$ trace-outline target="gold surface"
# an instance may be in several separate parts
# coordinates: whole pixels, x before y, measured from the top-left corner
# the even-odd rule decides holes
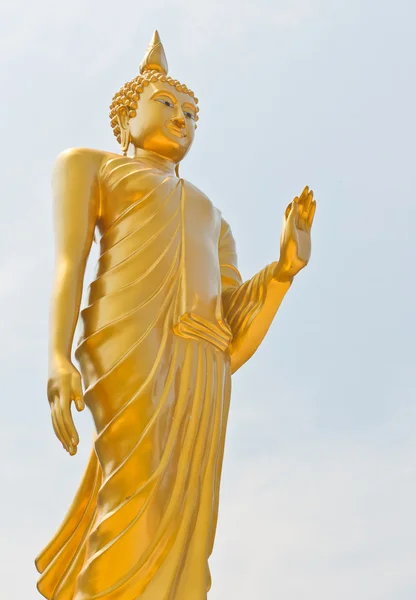
[[[151,75],[137,97],[135,115],[130,117],[125,97],[112,104],[122,148],[130,157],[89,149],[71,149],[59,155],[53,173],[56,243],[56,265],[52,299],[48,396],[55,433],[69,454],[75,454],[79,440],[71,415],[71,402],[81,411],[86,403],[94,418],[96,437],[82,483],[60,528],[36,560],[39,592],[48,600],[205,600],[211,583],[208,561],[215,538],[220,480],[230,396],[231,376],[257,349],[294,277],[308,262],[310,255],[310,232],[316,205],[308,188],[288,205],[284,219],[280,257],[244,284],[238,270],[234,238],[220,212],[200,190],[178,176],[177,166],[190,148],[194,138],[197,110],[195,98],[186,87],[160,78],[166,76],[167,62],[159,37],[155,34],[141,69]],[[100,256],[95,280],[90,284],[88,305],[79,313],[85,267],[95,232],[100,236]],[[83,330],[76,349],[81,375],[70,360],[74,331],[80,314]]]

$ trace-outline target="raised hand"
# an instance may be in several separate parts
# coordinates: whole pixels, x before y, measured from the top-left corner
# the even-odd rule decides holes
[[[289,281],[302,269],[307,265],[310,258],[311,250],[311,236],[310,234],[316,208],[316,202],[313,198],[313,193],[307,185],[300,196],[295,198],[288,206],[285,212],[284,220],[280,243],[280,258],[275,271],[276,278],[282,281]]]
[[[79,437],[72,418],[71,409],[71,404],[73,400],[78,411],[84,410],[84,404],[80,374],[70,361],[63,359],[54,359],[50,369],[47,389],[48,399],[50,405],[52,422],[55,433],[65,449],[72,455],[76,454],[79,441]]]

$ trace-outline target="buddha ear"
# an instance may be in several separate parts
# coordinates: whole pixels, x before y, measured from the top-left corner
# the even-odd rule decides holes
[[[121,148],[124,154],[126,154],[130,143],[130,132],[128,112],[125,106],[120,106],[117,110],[116,116],[117,116],[118,123],[120,130],[121,144]]]
[[[125,106],[119,106],[117,109],[116,114],[119,126],[121,131],[125,129],[128,129],[129,123],[128,111],[127,110]]]

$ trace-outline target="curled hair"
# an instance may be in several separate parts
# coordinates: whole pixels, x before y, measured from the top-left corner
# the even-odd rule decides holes
[[[193,93],[186,85],[182,84],[177,80],[155,70],[148,70],[125,84],[113,97],[110,107],[110,111],[109,115],[112,129],[117,141],[121,144],[121,134],[117,117],[117,112],[121,107],[125,108],[130,118],[134,118],[137,113],[139,98],[144,89],[149,83],[158,81],[165,82],[174,87],[180,92],[188,94],[193,98],[196,105],[198,104],[198,100]],[[200,107],[196,106],[197,114]],[[198,121],[198,113],[195,120]]]

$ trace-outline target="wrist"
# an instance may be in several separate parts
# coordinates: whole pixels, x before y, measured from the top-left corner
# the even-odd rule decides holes
[[[58,369],[63,366],[72,365],[71,359],[66,354],[61,352],[54,351],[49,354],[49,371]]]
[[[294,274],[295,273],[291,272],[290,266],[283,263],[280,260],[276,263],[273,274],[273,278],[278,281],[284,283],[292,283],[294,278]]]

